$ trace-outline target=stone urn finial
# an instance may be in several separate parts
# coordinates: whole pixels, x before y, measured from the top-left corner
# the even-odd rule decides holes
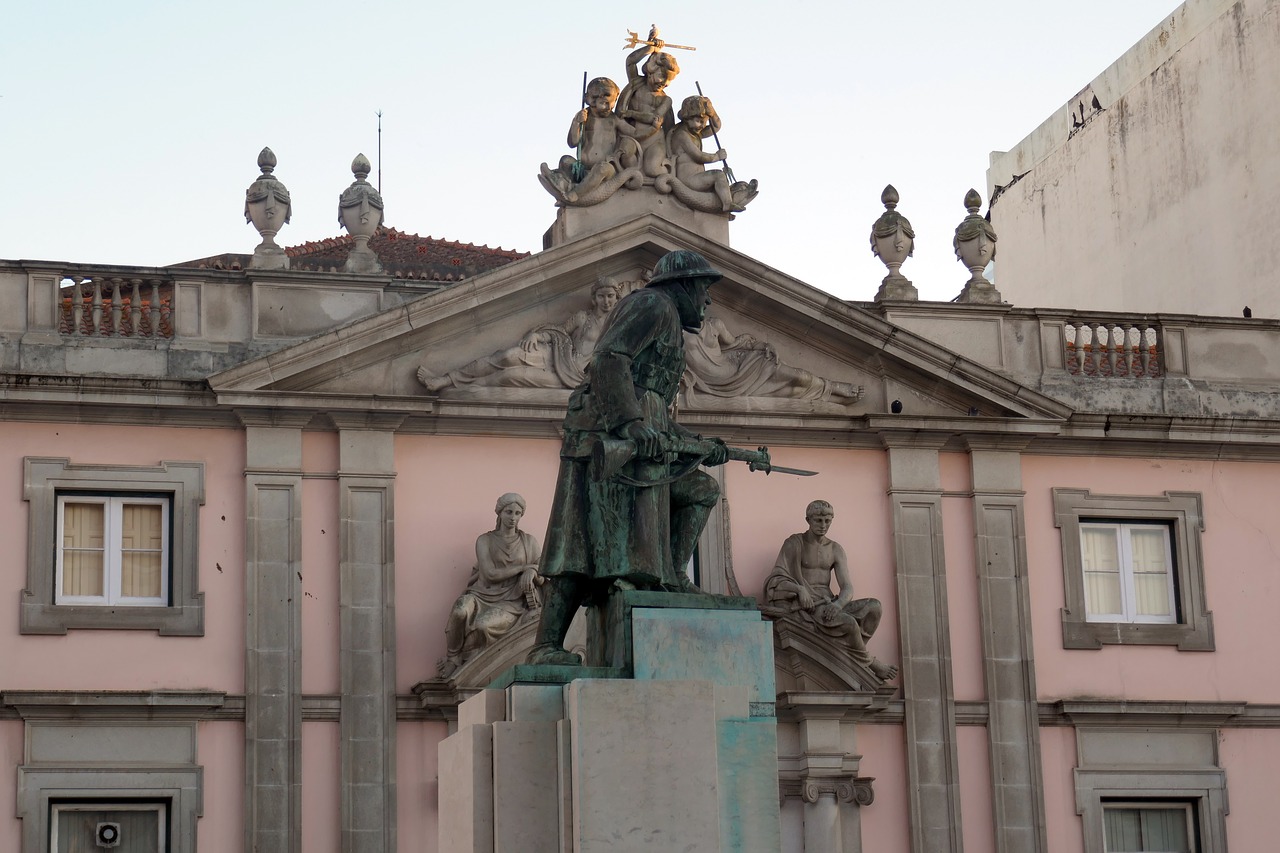
[[[913,283],[900,273],[900,268],[905,259],[912,255],[914,246],[914,231],[909,221],[896,210],[899,199],[898,191],[891,185],[887,185],[882,193],[881,201],[887,209],[873,224],[870,240],[872,252],[890,269],[875,297],[875,301],[914,301],[919,297]]]
[[[954,301],[977,303],[998,303],[1002,301],[1001,296],[992,283],[985,278],[983,272],[989,262],[994,259],[996,251],[996,233],[990,222],[979,213],[983,200],[976,190],[971,188],[964,197],[964,205],[969,213],[956,229],[953,244],[957,258],[969,269],[971,276],[961,293]]]
[[[356,180],[340,195],[338,221],[355,240],[355,244],[344,266],[344,271],[360,273],[381,273],[383,269],[376,255],[368,246],[369,241],[383,221],[383,200],[378,191],[366,180],[372,169],[370,162],[361,152],[352,160],[351,169]]]
[[[257,164],[262,174],[247,188],[244,214],[247,222],[254,226],[262,238],[262,242],[255,248],[249,267],[264,269],[287,269],[289,265],[288,257],[274,239],[281,228],[291,220],[291,202],[288,190],[273,174],[277,161],[276,156],[269,147],[264,147],[258,156]]]

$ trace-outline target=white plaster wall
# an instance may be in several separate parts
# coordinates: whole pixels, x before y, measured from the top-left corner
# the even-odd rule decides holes
[[[1011,183],[992,205],[992,221],[998,233],[997,284],[1007,302],[1027,306],[1239,316],[1247,304],[1255,317],[1280,317],[1280,289],[1276,288],[1275,270],[1280,267],[1280,241],[1274,239],[1272,217],[1280,207],[1280,115],[1274,100],[1280,77],[1280,3],[1275,0],[1189,0],[1011,151],[993,153],[988,190]],[[1085,104],[1086,124],[1070,137],[1071,111]],[[1104,109],[1091,116],[1095,94]]]

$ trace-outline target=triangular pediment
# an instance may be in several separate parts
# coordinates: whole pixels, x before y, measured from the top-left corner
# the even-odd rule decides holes
[[[848,429],[850,420],[889,412],[895,399],[914,417],[946,419],[973,415],[1057,421],[1071,413],[1061,404],[880,317],[652,214],[587,238],[552,248],[213,376],[209,381],[222,403],[239,406],[294,406],[404,413],[409,418],[554,421],[563,410],[574,375],[570,354],[578,327],[592,323],[593,285],[603,277],[636,286],[665,252],[682,247],[702,253],[725,277],[712,289],[711,323],[700,341],[686,341],[689,380],[680,401],[682,416],[695,422],[753,424],[763,427]],[[438,387],[451,372],[457,380]]]

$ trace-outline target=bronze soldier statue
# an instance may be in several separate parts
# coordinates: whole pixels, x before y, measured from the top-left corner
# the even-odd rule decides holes
[[[661,257],[647,286],[628,295],[615,308],[597,344],[585,378],[571,396],[565,420],[560,467],[540,571],[547,579],[536,644],[528,658],[530,664],[580,665],[581,657],[562,648],[573,615],[582,603],[602,600],[613,587],[699,593],[684,572],[719,493],[718,483],[697,466],[724,464],[731,452],[720,439],[703,439],[677,424],[670,415],[684,367],[683,331],[698,332],[710,301],[708,288],[722,277],[700,254],[680,249]]]

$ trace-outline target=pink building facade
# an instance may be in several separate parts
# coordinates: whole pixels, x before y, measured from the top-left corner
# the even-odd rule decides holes
[[[1003,303],[845,302],[728,247],[728,217],[682,208],[645,190],[640,203],[561,210],[543,251],[529,257],[379,230],[368,244],[389,272],[336,272],[351,238],[291,250],[292,268],[266,268],[236,254],[165,268],[0,260],[0,530],[8,547],[0,612],[0,850],[249,851],[256,853],[441,852],[441,742],[459,730],[459,706],[524,657],[532,642],[533,614],[450,670],[446,628],[500,494],[524,496],[522,530],[544,538],[559,460],[560,426],[572,384],[552,352],[557,334],[582,347],[602,281],[618,292],[638,287],[666,251],[694,249],[725,275],[713,288],[713,335],[685,342],[700,354],[678,402],[680,422],[739,447],[768,446],[776,464],[821,472],[814,478],[752,472],[739,463],[713,470],[723,490],[690,571],[704,591],[759,599],[785,538],[804,529],[810,501],[830,501],[858,596],[879,598],[884,614],[869,651],[902,671],[882,684],[833,639],[777,623],[774,634],[777,756],[782,849],[790,853],[1168,850],[1211,852],[1273,850],[1274,768],[1280,765],[1280,668],[1272,661],[1280,602],[1280,320],[1022,307]],[[525,850],[489,829],[486,851]],[[1078,132],[1054,156],[1096,141]],[[1206,0],[1183,14],[1221,11]]]
[[[774,395],[682,398],[682,420],[740,446],[768,445],[777,463],[822,472],[812,480],[724,467],[722,505],[699,550],[700,584],[759,597],[782,540],[802,528],[808,501],[830,500],[859,595],[880,598],[886,613],[870,649],[903,672],[885,686],[856,683],[841,648],[778,643],[779,789],[785,850],[1101,850],[1106,820],[1186,826],[1202,850],[1258,849],[1266,832],[1271,769],[1280,758],[1280,670],[1266,663],[1279,596],[1272,515],[1279,481],[1271,427],[1280,404],[1267,371],[1243,375],[1280,337],[1275,321],[1180,317],[1154,326],[1160,345],[1145,354],[1078,352],[1065,344],[1063,313],[983,305],[847,304],[653,216],[447,286],[302,271],[100,268],[7,262],[3,447],[12,488],[0,516],[11,551],[1,726],[4,849],[39,851],[86,814],[134,834],[159,822],[172,850],[437,850],[438,745],[456,724],[456,704],[528,649],[527,624],[450,679],[436,678],[449,610],[465,583],[496,496],[515,490],[528,501],[522,527],[541,538],[551,502],[566,389],[490,386],[426,392],[416,374],[453,369],[587,307],[597,277],[636,282],[665,250],[692,246],[725,273],[712,314],[731,332],[771,343],[779,362],[865,388],[855,403]],[[69,503],[161,502],[165,600],[139,606],[108,587],[91,603],[67,595]],[[73,290],[137,279],[156,282],[173,337],[68,333]],[[331,332],[261,335],[263,306],[307,300],[319,290],[354,313]]]

